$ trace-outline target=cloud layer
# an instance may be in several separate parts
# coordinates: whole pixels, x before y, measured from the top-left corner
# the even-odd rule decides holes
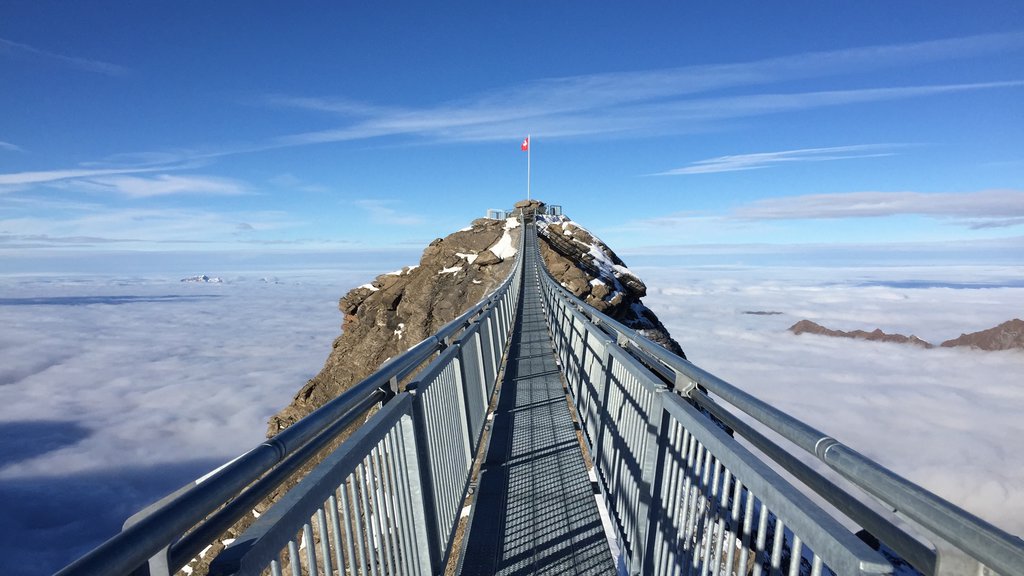
[[[887,156],[895,154],[884,150],[894,147],[890,145],[878,144],[880,145],[860,145],[817,148],[722,156],[694,162],[685,167],[662,172],[655,175],[683,175],[741,171],[766,168],[777,164],[801,162],[816,162]]]
[[[757,201],[735,210],[734,216],[743,219],[758,220],[880,217],[902,215],[917,215],[958,219],[979,227],[1018,224],[1024,216],[1024,191],[1006,189],[951,193],[893,192],[861,192],[805,195],[771,198]]]
[[[1024,280],[1016,269],[965,267],[958,269],[923,268],[831,270],[789,269],[636,269],[651,288],[645,301],[659,316],[695,363],[812,425],[915,482],[1012,533],[1024,535],[1024,444],[1008,440],[1024,436],[1024,392],[1018,379],[1024,368],[1024,351],[990,353],[965,349],[923,349],[914,346],[790,334],[786,328],[804,317],[840,330],[877,328],[939,341],[998,325],[1024,311]],[[945,285],[968,286],[980,283],[995,287],[959,290]],[[744,314],[757,311],[782,312],[778,315]]]
[[[128,73],[129,69],[123,66],[99,60],[67,55],[44,50],[30,45],[0,38],[0,54],[5,54],[22,57],[29,57],[58,64],[79,70],[114,76],[119,76]]]
[[[267,417],[288,402],[296,390],[319,369],[338,330],[337,296],[373,275],[353,270],[324,275],[280,275],[281,284],[259,282],[256,275],[231,276],[224,285],[181,284],[176,278],[0,277],[0,433],[0,497],[9,515],[0,531],[0,550],[24,575],[50,573],[117,531],[125,516],[261,441]],[[847,269],[635,268],[651,289],[645,301],[659,314],[693,361],[834,436],[885,465],[1015,534],[1024,532],[1024,444],[1005,441],[1023,434],[1024,395],[1017,378],[1024,367],[1024,354],[938,349],[792,335],[784,330],[797,319],[808,318],[837,329],[880,328],[936,341],[998,324],[1024,309],[1024,281],[1016,268]],[[754,316],[745,311],[780,311],[782,316]],[[990,286],[984,289],[953,289],[943,284]]]
[[[754,61],[640,71],[605,73],[542,79],[435,105],[417,108],[385,106],[343,98],[276,95],[264,99],[267,104],[330,113],[347,122],[340,126],[282,136],[271,146],[290,146],[398,135],[410,135],[439,141],[481,141],[504,140],[521,136],[526,127],[546,138],[581,136],[675,133],[705,130],[709,123],[726,119],[849,104],[922,97],[970,91],[1024,87],[1021,80],[906,86],[869,87],[838,90],[811,90],[800,92],[768,92],[698,97],[703,94],[735,89],[758,90],[768,85],[968,58],[1024,49],[1024,34],[1010,33],[966,37],[897,45],[880,45],[833,51],[812,52]]]
[[[288,403],[297,389],[320,368],[341,325],[336,298],[349,287],[367,281],[367,274],[355,272],[280,277],[281,284],[259,282],[258,276],[228,277],[228,285],[181,284],[178,279],[86,278],[45,279],[12,277],[0,278],[0,434],[0,496],[5,512],[0,541],[8,574],[49,574],[113,534],[129,514],[262,441],[267,417]]]

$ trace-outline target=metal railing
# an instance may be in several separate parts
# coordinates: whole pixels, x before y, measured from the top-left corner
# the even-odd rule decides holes
[[[543,283],[553,340],[609,505],[633,574],[677,573],[682,565],[716,574],[746,574],[748,569],[789,570],[790,574],[818,573],[826,566],[839,574],[887,573],[893,568],[837,521],[836,515],[863,528],[924,574],[983,574],[1024,575],[1024,542],[1010,535],[899,476],[834,439],[703,370],[579,300],[545,273]],[[801,448],[853,484],[844,489],[818,472],[797,456]],[[796,448],[782,448],[733,412],[755,420],[793,444]],[[939,552],[899,526],[907,518],[938,542]],[[861,501],[866,492],[903,518],[887,518]],[[797,491],[765,462],[786,470],[806,488]],[[826,512],[803,495],[806,490],[828,502],[836,512]],[[759,455],[744,447],[736,438],[743,438]],[[731,405],[731,412],[710,397]]]
[[[254,507],[353,424],[365,419],[369,411],[397,393],[400,384],[416,374],[394,404],[401,407],[412,405],[415,427],[427,428],[415,436],[419,461],[432,457],[444,459],[457,457],[457,465],[423,467],[423,498],[427,516],[426,539],[417,539],[414,550],[429,550],[428,574],[440,563],[449,539],[444,529],[458,516],[451,508],[468,481],[468,468],[482,432],[485,414],[517,310],[520,287],[522,243],[510,276],[490,295],[428,338],[389,361],[361,382],[270,439],[195,482],[185,486],[127,520],[124,530],[56,574],[62,576],[129,574],[168,576],[183,568]],[[360,442],[346,441],[331,456],[333,479],[344,470],[351,489],[348,500],[339,494],[352,523],[371,520],[380,524],[378,533],[352,526],[342,533],[354,536],[364,555],[351,560],[376,575],[381,559],[374,556],[378,537],[392,538],[409,547],[408,535],[398,541],[392,524],[386,530],[383,523],[398,521],[398,514],[410,514],[408,498],[421,492],[421,487],[409,488],[416,480],[417,467],[400,466],[395,446],[411,447],[411,437],[388,429],[382,437],[373,436],[383,418],[395,418],[396,408],[388,408],[372,416],[357,432]],[[273,506],[249,530],[261,530],[278,515],[291,521],[295,513],[286,504]],[[249,532],[224,551],[226,558],[237,557],[239,547],[249,538]],[[275,527],[274,535],[302,530],[302,523],[294,527]],[[293,489],[284,499],[289,502],[310,497]],[[424,423],[423,415],[438,416],[441,421]],[[396,492],[399,476],[405,484],[404,493]],[[404,563],[410,562],[409,551],[398,555]],[[461,420],[448,411],[457,404]],[[314,480],[304,480],[298,485],[306,490]],[[314,469],[322,477],[326,463]],[[453,387],[464,389],[454,400]],[[353,485],[351,472],[361,481]],[[398,497],[407,498],[400,508]],[[459,474],[467,475],[459,485]],[[359,462],[350,470],[353,458]]]
[[[553,344],[631,574],[887,574],[893,566],[846,527],[851,523],[862,527],[925,575],[965,574],[945,551],[948,546],[975,559],[972,571],[984,575],[979,563],[1005,576],[1024,575],[1024,543],[889,471],[824,434],[705,371],[574,298],[537,264]],[[57,574],[144,574],[166,576],[179,570],[352,424],[366,421],[212,561],[211,574],[397,574],[439,574],[450,554],[491,399],[518,310],[527,237],[537,234],[530,214],[525,214],[516,266],[502,285],[476,306],[329,403],[256,448],[131,518],[124,531]],[[851,484],[840,486],[803,461],[810,457],[824,463]],[[939,552],[902,527],[906,518],[941,544]],[[900,513],[900,519],[864,503],[862,491]],[[747,422],[751,419],[785,439],[784,448]],[[367,418],[370,409],[389,398],[380,411]],[[779,467],[795,478],[796,485],[779,474]]]
[[[267,567],[274,576],[287,569],[292,574],[438,574],[446,564],[467,491],[474,459],[516,314],[521,284],[522,262],[521,255],[508,281],[495,294],[490,303],[395,398],[390,401],[232,543],[210,565],[210,576],[262,574]]]

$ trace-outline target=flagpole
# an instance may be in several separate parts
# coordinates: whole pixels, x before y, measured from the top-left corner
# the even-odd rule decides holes
[[[530,156],[532,152],[532,144],[530,135],[528,133],[527,141],[528,163],[528,191],[527,200],[531,199],[530,190]]]

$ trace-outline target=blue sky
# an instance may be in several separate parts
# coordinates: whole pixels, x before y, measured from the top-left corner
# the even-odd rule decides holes
[[[416,255],[426,242],[526,196],[526,156],[518,146],[531,133],[533,195],[556,204],[623,254],[704,254],[725,263],[770,253],[821,261],[849,252],[902,258],[1020,264],[1024,253],[1024,7],[1018,2],[875,2],[607,3],[393,3],[383,8],[349,3],[50,2],[14,0],[0,6],[0,261],[11,271],[130,267],[164,258],[280,263],[282,258],[325,262],[338,253],[375,259],[383,252]]]

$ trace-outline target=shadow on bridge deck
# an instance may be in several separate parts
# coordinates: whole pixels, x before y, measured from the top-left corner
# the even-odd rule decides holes
[[[615,569],[565,396],[542,309],[542,299],[531,260],[534,252],[528,247],[520,316],[509,351],[499,401],[494,415],[490,443],[482,466],[472,522],[460,573],[467,575],[486,574],[519,575],[542,573],[575,574],[615,574]]]

